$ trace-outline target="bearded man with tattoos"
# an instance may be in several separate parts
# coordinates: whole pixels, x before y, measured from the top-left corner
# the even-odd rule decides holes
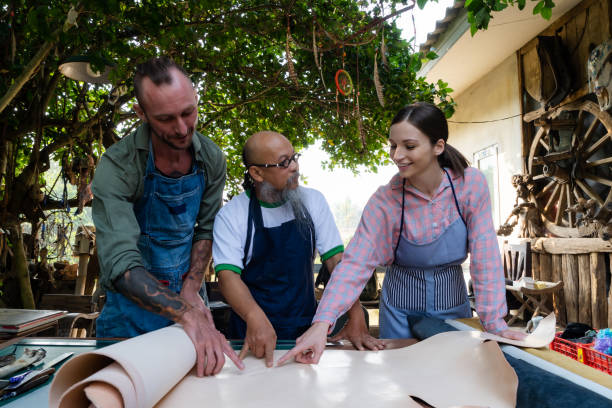
[[[108,149],[97,167],[92,187],[94,197],[92,212],[97,234],[98,253],[101,269],[100,282],[106,290],[106,303],[97,322],[97,337],[132,337],[179,322],[197,349],[197,376],[216,374],[223,368],[226,354],[240,369],[243,365],[222,334],[215,328],[211,314],[201,293],[203,277],[211,257],[214,217],[221,206],[226,170],[225,156],[211,140],[195,131],[198,116],[196,91],[186,72],[168,57],[152,59],[138,66],[134,79],[134,90],[137,100],[134,110],[143,123],[134,131]]]

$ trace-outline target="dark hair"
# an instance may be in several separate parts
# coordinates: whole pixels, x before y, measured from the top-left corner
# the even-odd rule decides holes
[[[435,145],[440,138],[445,142],[445,148],[442,154],[438,156],[439,166],[451,168],[453,172],[463,176],[465,168],[469,166],[467,159],[456,149],[447,143],[448,137],[448,124],[445,115],[439,108],[432,104],[425,102],[416,102],[402,108],[395,116],[392,120],[391,126],[400,122],[406,121],[418,129],[429,138],[432,145]]]
[[[250,151],[247,151],[247,144],[244,144],[242,151],[242,160],[245,167],[244,177],[242,185],[245,191],[252,190],[254,189],[254,181],[250,175],[249,170],[250,157]]]
[[[168,84],[172,83],[172,78],[168,71],[172,68],[176,69],[189,78],[187,72],[180,66],[175,63],[171,58],[165,56],[152,58],[145,62],[137,65],[134,80],[134,87],[135,95],[139,104],[142,106],[142,82],[145,77],[148,77],[155,85]]]

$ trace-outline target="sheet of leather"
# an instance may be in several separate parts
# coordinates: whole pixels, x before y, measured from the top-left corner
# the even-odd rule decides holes
[[[523,348],[524,351],[556,365],[560,367],[606,387],[612,389],[612,376],[604,372],[588,366],[562,354],[547,348]],[[482,330],[482,327],[478,318],[467,318],[465,319],[458,319],[456,320],[478,330]]]
[[[124,382],[131,384],[133,395],[122,395],[128,407],[128,399],[136,402],[137,406],[152,406],[164,396],[195,364],[196,354],[193,344],[180,326],[176,325],[158,330],[88,353],[77,356],[66,362],[56,374],[50,388],[49,406],[53,408],[63,406],[69,407],[86,406],[79,403],[75,405],[62,405],[61,401],[67,396],[72,401],[85,401],[83,390],[88,382],[105,380],[94,375],[115,361],[120,366],[125,375]],[[74,394],[78,394],[81,398],[76,398],[71,389],[74,388]]]
[[[65,363],[56,375],[50,390],[49,407],[85,407],[89,405],[83,389],[93,381],[101,381],[116,386],[126,406],[153,406],[165,396],[162,406],[169,406],[168,401],[193,395],[201,396],[200,386],[209,389],[205,399],[228,404],[239,396],[246,399],[241,403],[248,406],[255,401],[248,393],[235,392],[243,386],[249,387],[274,403],[283,400],[283,394],[294,405],[314,394],[309,406],[316,407],[320,398],[330,401],[356,402],[359,406],[369,398],[374,406],[405,406],[414,402],[409,397],[415,396],[437,407],[462,405],[513,406],[516,399],[517,378],[495,342],[482,342],[491,338],[510,343],[516,342],[476,331],[442,333],[405,348],[375,352],[364,352],[341,350],[326,350],[318,366],[292,364],[267,370],[261,360],[248,357],[246,370],[240,373],[228,360],[222,372],[216,377],[200,379],[191,374],[182,380],[194,367],[196,356],[192,343],[180,326],[175,325],[78,356]],[[522,344],[545,345],[554,335],[554,320],[546,318]],[[295,397],[296,387],[306,393],[302,398]],[[186,393],[175,391],[185,387],[195,388]],[[315,392],[312,387],[324,387]],[[283,351],[276,351],[278,358]]]
[[[242,372],[228,363],[217,377],[198,378],[190,372],[157,406],[162,408],[190,405],[197,401],[204,401],[211,406],[269,407],[286,406],[289,402],[293,408],[307,407],[352,406],[398,407],[415,406],[411,397],[417,397],[435,407],[470,406],[515,407],[518,380],[514,371],[504,358],[496,342],[484,342],[477,332],[450,332],[440,334],[405,348],[375,352],[365,352],[341,350],[326,350],[317,366],[292,363],[280,367],[266,368],[262,360],[249,357],[245,359],[246,370]],[[279,358],[285,351],[276,350],[275,359]]]
[[[483,338],[503,343],[515,345],[515,346],[536,348],[545,347],[549,345],[553,341],[555,333],[556,323],[555,315],[551,313],[543,319],[541,320],[536,329],[523,340],[519,341],[501,337],[487,332],[481,332]]]
[[[85,387],[84,392],[88,400],[91,401],[91,406],[95,408],[123,408],[124,406],[122,397],[119,391],[114,387],[106,383],[100,382],[94,382]]]
[[[118,363],[113,363],[99,371],[78,382],[71,387],[61,396],[61,400],[58,405],[61,408],[84,407],[89,406],[90,403],[99,408],[113,408],[142,406],[137,404],[137,393],[128,373]],[[112,404],[112,401],[118,398],[121,405]],[[92,394],[92,386],[94,394],[92,399],[88,393]],[[98,387],[99,384],[105,384],[103,388]]]

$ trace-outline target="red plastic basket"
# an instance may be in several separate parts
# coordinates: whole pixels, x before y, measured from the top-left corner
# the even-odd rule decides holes
[[[584,350],[584,364],[595,368],[605,372],[612,375],[612,356],[599,352],[596,350],[590,348]]]
[[[553,350],[565,355],[584,364],[600,370],[612,375],[612,356],[593,350],[594,342],[586,344],[571,342],[560,337],[562,332],[557,332],[553,341],[549,347]]]
[[[563,333],[561,332],[557,332],[553,341],[550,345],[549,348],[567,356],[582,363],[585,363],[585,351],[591,348],[594,343],[582,344],[584,343],[575,343],[564,339],[559,336]]]

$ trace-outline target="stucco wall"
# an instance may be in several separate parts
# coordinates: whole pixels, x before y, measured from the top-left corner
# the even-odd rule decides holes
[[[520,114],[518,78],[516,56],[512,55],[459,95],[453,95],[457,105],[456,112],[449,121],[449,143],[458,148],[475,167],[474,154],[490,146],[497,145],[497,157],[498,175],[497,180],[499,193],[497,219],[494,219],[496,226],[504,222],[512,209],[515,199],[515,193],[511,183],[511,176],[522,172],[521,141],[521,123]],[[491,121],[486,123],[452,123],[455,122],[474,122]],[[497,120],[510,117],[509,119]]]

